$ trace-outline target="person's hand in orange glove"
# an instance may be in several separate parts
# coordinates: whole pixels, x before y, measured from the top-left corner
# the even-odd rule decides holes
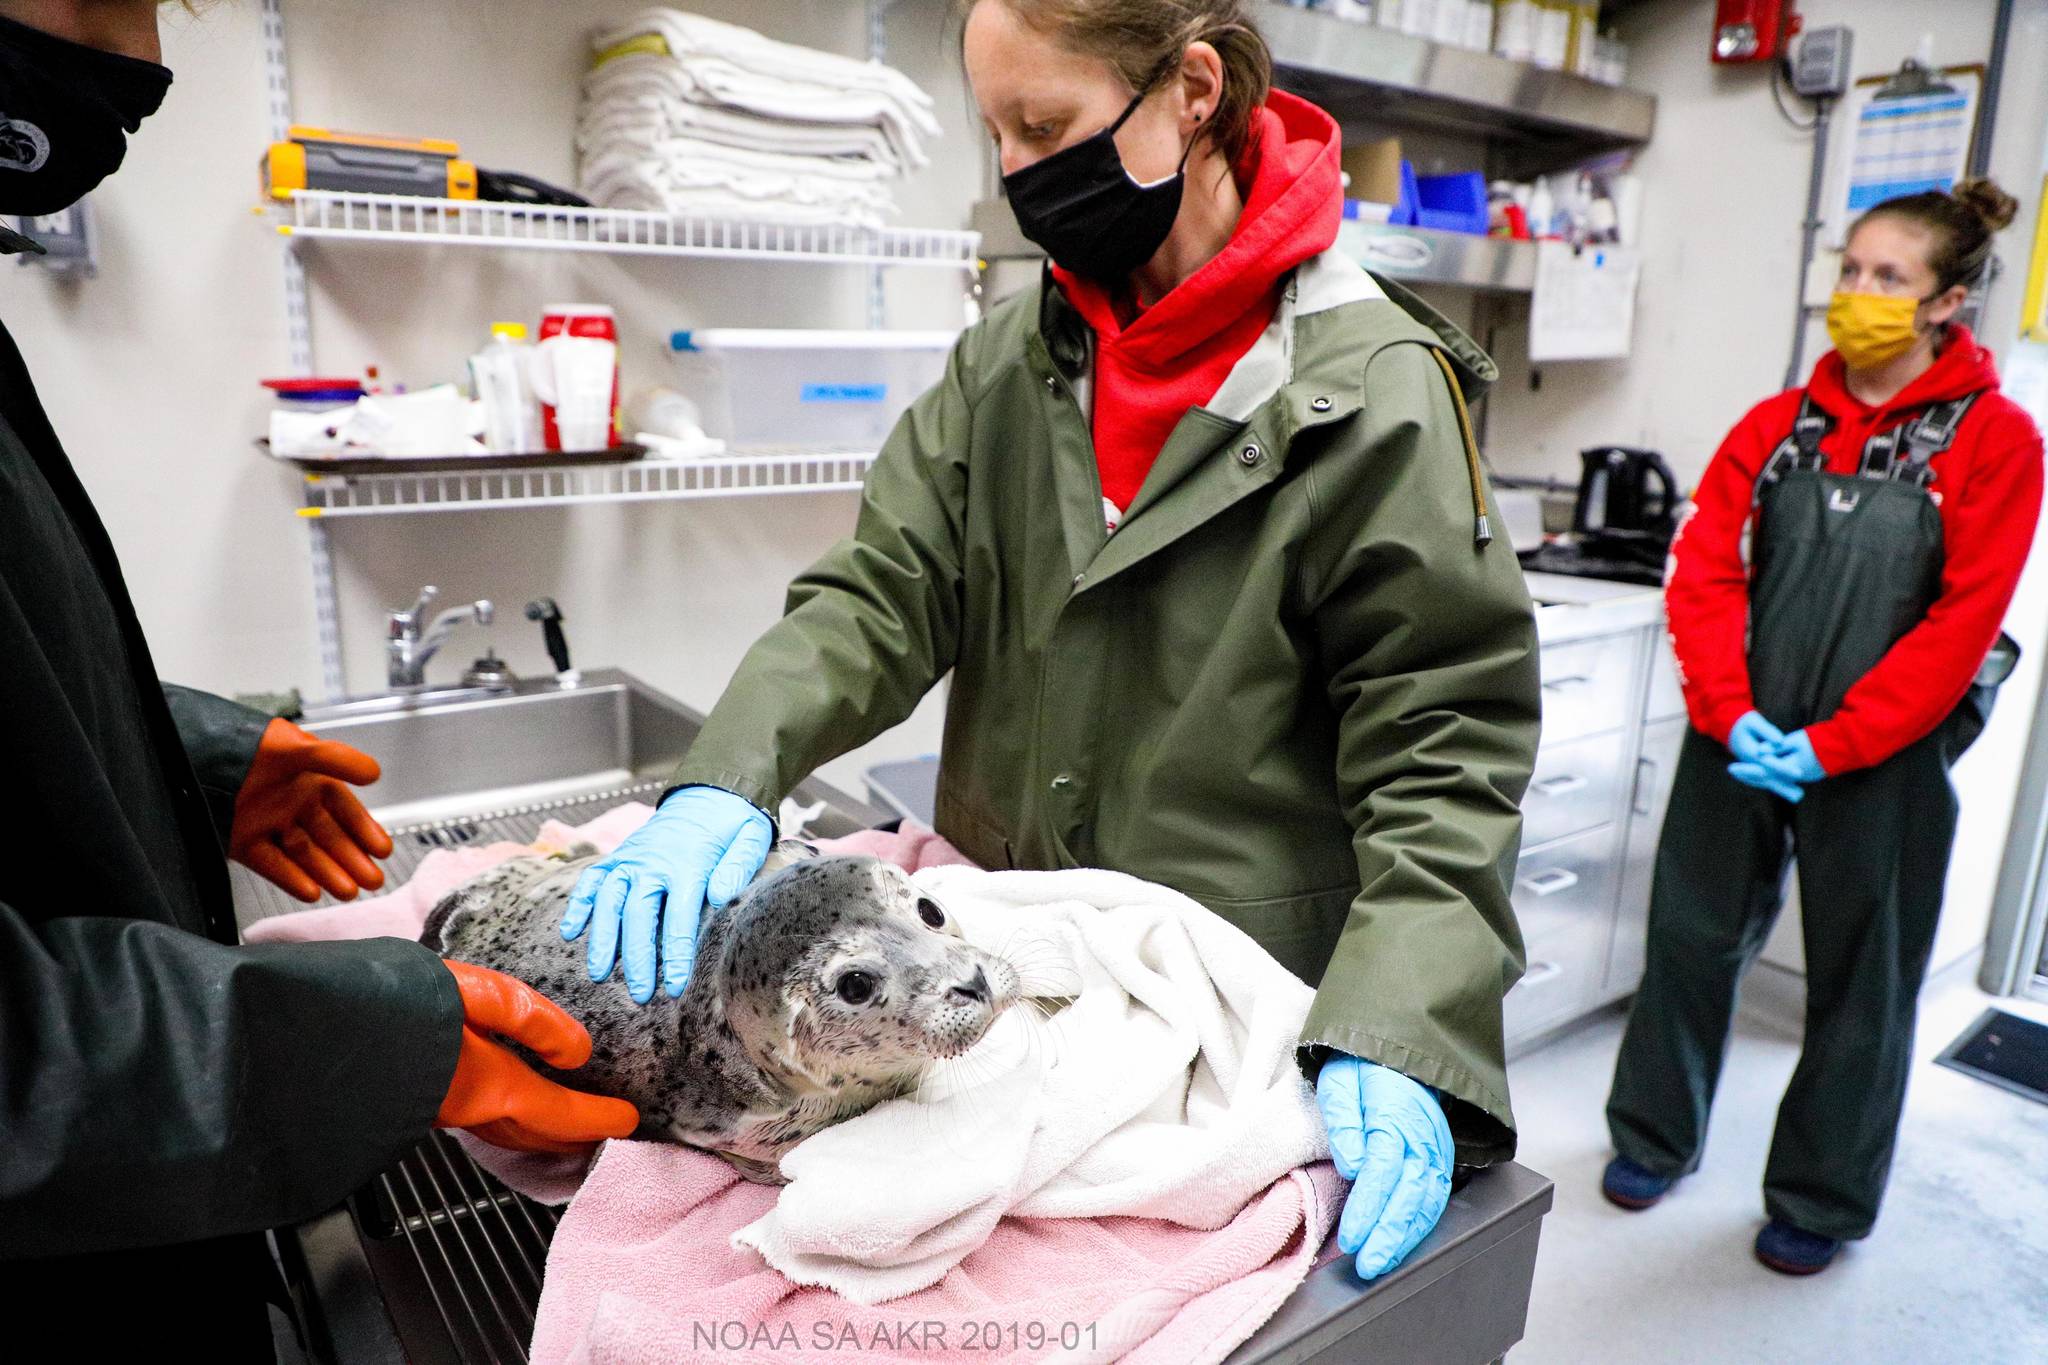
[[[557,1069],[571,1070],[586,1063],[593,1047],[584,1027],[544,995],[512,977],[469,963],[450,960],[443,962],[458,982],[465,1014],[460,1053],[451,1085],[436,1117],[435,1127],[466,1129],[495,1146],[524,1151],[575,1153],[600,1139],[629,1137],[640,1124],[637,1108],[627,1101],[572,1090],[542,1076],[492,1035],[522,1045]]]
[[[353,899],[363,887],[374,890],[383,886],[385,876],[374,860],[391,856],[392,840],[346,784],[365,785],[377,781],[381,771],[375,759],[349,745],[316,737],[281,717],[265,728],[255,758],[237,795],[229,841],[230,855],[304,902],[317,902],[323,888],[341,900]]]

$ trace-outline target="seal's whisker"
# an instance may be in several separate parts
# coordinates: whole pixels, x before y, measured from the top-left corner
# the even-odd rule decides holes
[[[971,1155],[971,1150],[960,1145],[966,1135],[977,1131],[986,1115],[987,1099],[978,1093],[981,1086],[995,1075],[992,1065],[986,1074],[973,1074],[990,1064],[971,1056],[967,1058],[941,1060],[929,1066],[920,1088],[941,1076],[953,1084],[943,1114],[939,1103],[929,1101],[920,1108],[916,1125],[921,1131],[919,1140],[959,1155]]]
[[[1014,927],[1002,937],[997,946],[983,950],[1013,963],[1030,960],[1043,953],[1061,954],[1061,946],[1042,935],[1035,934],[1025,938],[1023,929]]]
[[[1061,1032],[1052,1024],[1054,1012],[1042,1001],[1032,1000],[1033,1011],[1023,1016],[1027,1056],[1031,1056],[1040,1048],[1044,1048],[1043,1063],[1049,1067],[1057,1064],[1060,1059]]]

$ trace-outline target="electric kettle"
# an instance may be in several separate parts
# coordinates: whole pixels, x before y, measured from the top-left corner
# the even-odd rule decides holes
[[[1681,498],[1675,475],[1658,451],[1607,445],[1581,451],[1583,467],[1574,513],[1573,530],[1583,535],[1618,532],[1669,536]]]

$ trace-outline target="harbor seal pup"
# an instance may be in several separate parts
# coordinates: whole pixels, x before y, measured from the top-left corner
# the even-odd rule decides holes
[[[594,1047],[587,1065],[562,1072],[521,1051],[540,1072],[571,1088],[629,1099],[641,1112],[636,1138],[680,1143],[714,1152],[757,1183],[785,1184],[777,1166],[782,1153],[809,1135],[913,1089],[934,1062],[966,1052],[1019,996],[1019,974],[1006,960],[966,943],[951,915],[894,866],[869,857],[819,856],[809,846],[786,841],[775,848],[754,882],[723,910],[703,915],[693,972],[682,997],[636,1005],[618,973],[599,983],[588,979],[585,944],[563,940],[559,927],[578,876],[600,855],[586,843],[557,856],[528,855],[512,859],[452,891],[427,916],[421,941],[444,956],[502,971],[542,991],[588,1029]]]

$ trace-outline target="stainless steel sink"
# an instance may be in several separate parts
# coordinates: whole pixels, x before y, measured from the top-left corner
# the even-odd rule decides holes
[[[378,759],[383,776],[363,792],[365,803],[392,834],[397,849],[385,868],[393,884],[406,880],[432,849],[499,840],[530,841],[548,818],[576,826],[628,801],[655,803],[701,727],[703,715],[620,670],[586,671],[577,685],[564,687],[553,679],[525,681],[508,690],[467,689],[362,699],[308,711],[302,722],[309,731],[350,743]],[[791,793],[801,804],[826,806],[805,828],[817,837],[833,837],[881,823],[889,814],[823,783],[810,780]],[[236,864],[232,874],[240,922],[305,907]]]
[[[439,700],[432,696],[349,703],[308,713],[303,723],[312,731],[350,744],[377,758],[383,777],[365,792],[366,802],[385,823],[411,824],[452,815],[540,803],[662,779],[680,762],[701,725],[702,716],[620,671],[586,673],[580,685],[566,689],[552,680],[522,682],[510,691]]]

